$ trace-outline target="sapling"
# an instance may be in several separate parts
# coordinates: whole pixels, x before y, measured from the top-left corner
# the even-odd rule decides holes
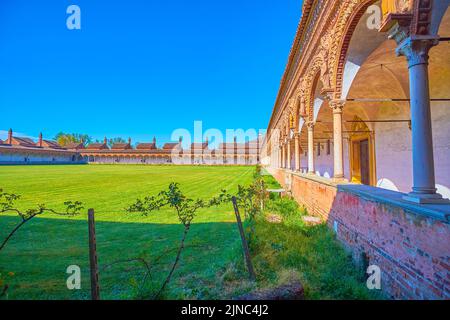
[[[47,208],[45,204],[40,204],[35,208],[28,209],[24,211],[19,209],[15,206],[15,202],[20,199],[21,196],[19,195],[4,192],[0,188],[0,213],[16,213],[22,220],[13,228],[2,242],[0,246],[0,251],[5,247],[7,243],[17,231],[21,228],[28,222],[37,216],[47,213],[50,213],[63,216],[74,216],[79,214],[83,208],[83,204],[78,201],[67,201],[63,203],[66,207],[65,212],[59,212],[53,209]]]
[[[126,209],[129,212],[141,213],[142,215],[147,216],[154,212],[159,210],[164,207],[168,207],[174,209],[180,222],[184,227],[183,233],[177,252],[176,257],[168,274],[160,289],[155,296],[155,299],[158,299],[169,283],[173,274],[177,267],[183,250],[185,247],[185,242],[192,223],[199,209],[208,208],[219,205],[228,199],[226,192],[223,189],[222,192],[218,197],[214,197],[209,200],[195,199],[187,198],[180,189],[178,183],[171,183],[168,188],[168,190],[161,191],[157,196],[148,196],[143,199],[137,199],[136,202]]]
[[[45,213],[50,213],[58,215],[71,216],[79,214],[83,207],[81,202],[77,201],[74,202],[70,201],[65,202],[66,209],[65,212],[59,212],[53,209],[48,209],[45,204],[40,204],[35,208],[28,209],[24,211],[19,209],[15,206],[16,201],[20,199],[20,195],[3,192],[3,189],[0,189],[0,213],[16,213],[20,217],[20,221],[7,235],[0,245],[0,252],[2,251],[8,242],[14,235],[18,231],[28,222],[34,218]],[[0,272],[0,298],[6,296],[9,287],[7,283],[5,283],[6,280]],[[11,271],[7,274],[11,277],[14,275]]]

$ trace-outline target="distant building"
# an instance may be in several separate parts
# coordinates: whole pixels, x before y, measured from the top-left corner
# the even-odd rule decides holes
[[[87,146],[86,150],[109,150],[109,148],[107,143],[107,139],[105,136],[103,143],[92,143]]]
[[[211,149],[208,140],[201,143],[192,143],[189,149],[183,149],[181,139],[176,143],[165,143],[162,148],[158,148],[154,137],[151,143],[138,143],[134,149],[131,143],[131,139],[126,143],[115,144],[109,149],[107,145],[107,140],[105,137],[104,144],[96,143],[88,145],[86,148],[78,150],[83,158],[87,159],[88,163],[105,164],[163,164],[186,165],[256,165],[259,161],[259,141],[254,141],[241,144],[236,142],[228,144],[221,144],[218,149]]]
[[[107,137],[101,143],[92,143],[85,146],[84,142],[70,143],[61,147],[56,141],[44,140],[41,133],[37,143],[31,139],[23,137],[15,137],[10,129],[7,141],[0,143],[0,164],[65,164],[72,163],[77,164],[81,163],[104,164],[142,164],[207,165],[256,165],[259,161],[259,144],[261,139],[245,143],[237,143],[236,139],[231,143],[221,143],[217,149],[211,149],[207,138],[203,143],[192,143],[190,148],[183,149],[181,137],[177,143],[165,143],[162,148],[158,148],[155,137],[151,143],[138,143],[134,149],[130,138],[127,143],[116,143],[109,147]]]
[[[69,150],[76,150],[76,151],[80,150],[85,149],[85,146],[83,141],[79,142],[76,142],[65,145],[65,148]]]
[[[81,155],[76,151],[67,149],[60,146],[57,142],[43,139],[41,133],[37,143],[30,138],[14,136],[11,128],[8,133],[8,137],[6,141],[1,141],[0,146],[0,165],[11,164],[76,164],[85,163],[85,161]]]

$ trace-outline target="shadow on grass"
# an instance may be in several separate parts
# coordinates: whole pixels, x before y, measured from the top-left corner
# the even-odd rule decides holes
[[[382,299],[381,295],[366,288],[366,280],[364,271],[354,266],[351,255],[347,253],[337,241],[325,223],[314,226],[308,226],[303,223],[300,215],[291,215],[281,223],[271,223],[261,219],[256,225],[254,239],[252,245],[252,251],[253,261],[258,275],[259,285],[264,286],[272,286],[287,282],[293,278],[299,278],[305,287],[305,299],[343,299],[347,300],[370,299]]]
[[[14,236],[0,254],[0,272],[13,272],[14,276],[10,282],[9,299],[90,299],[90,289],[88,241],[88,229],[86,220],[37,218],[30,222]],[[100,272],[101,299],[120,299],[151,298],[152,294],[162,283],[175,257],[174,249],[178,247],[184,226],[173,224],[127,223],[96,221],[97,247]],[[248,284],[240,278],[245,277],[238,231],[235,223],[193,223],[180,264],[164,297],[170,299],[227,299],[248,290]],[[81,290],[69,291],[66,286],[67,277],[66,270],[69,265],[78,265],[81,269]],[[119,260],[133,259],[139,257],[148,261],[152,269],[151,275],[145,287],[141,288],[142,279],[146,270],[140,262],[120,263],[105,267]],[[0,217],[0,236],[4,237],[19,220],[15,217]]]
[[[283,216],[282,223],[271,223],[258,218],[251,241],[252,260],[255,267],[260,288],[272,287],[287,282],[293,277],[300,278],[305,288],[305,299],[380,299],[379,295],[369,292],[365,286],[364,272],[353,265],[351,257],[338,243],[333,234],[325,224],[314,226],[305,226],[301,220],[302,213],[296,204],[282,200],[280,204],[273,204],[272,208]],[[34,219],[15,235],[0,254],[0,272],[15,272],[10,284],[9,299],[90,299],[90,288],[87,220],[41,218]],[[178,247],[184,226],[177,224],[167,224],[127,222],[110,222],[96,221],[97,245],[100,273],[101,299],[150,299],[162,283],[175,257],[174,249]],[[243,259],[240,239],[236,223],[193,223],[179,266],[163,298],[168,299],[230,299],[254,289],[253,285],[248,281]],[[66,270],[69,265],[78,265],[82,270],[81,290],[69,291],[66,286],[67,277]],[[140,257],[148,261],[152,269],[151,276],[144,287],[140,287],[146,271],[141,262],[113,263]],[[0,217],[0,237],[4,237],[19,220],[15,217]]]

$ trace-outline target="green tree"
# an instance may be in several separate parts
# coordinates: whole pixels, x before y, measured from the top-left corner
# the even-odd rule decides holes
[[[67,133],[61,132],[56,135],[54,139],[58,144],[62,146],[66,146],[71,143],[78,143],[82,142],[85,144],[89,144],[92,140],[92,139],[89,135],[85,134],[73,133]]]
[[[107,145],[110,147],[117,143],[127,143],[127,141],[121,137],[116,137],[108,139],[107,140]],[[94,142],[99,143],[103,143],[104,141],[105,140],[100,140],[98,139]]]

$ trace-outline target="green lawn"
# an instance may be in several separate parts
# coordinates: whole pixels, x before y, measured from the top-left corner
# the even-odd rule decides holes
[[[149,194],[155,194],[168,186],[170,182],[179,182],[182,190],[190,197],[206,198],[219,194],[222,188],[233,192],[239,184],[247,184],[252,181],[253,167],[217,167],[89,165],[85,166],[0,166],[0,187],[6,192],[23,195],[18,205],[23,210],[44,202],[50,208],[63,209],[63,202],[69,200],[83,201],[85,208],[94,208],[96,213],[97,241],[102,299],[131,299],[148,293],[158,286],[164,277],[174,257],[174,252],[167,255],[162,254],[177,247],[183,229],[172,210],[162,210],[149,217],[126,213],[124,209],[137,198]],[[13,272],[9,293],[9,299],[89,299],[89,275],[87,225],[87,213],[76,217],[63,219],[57,216],[47,215],[34,219],[16,234],[0,254],[0,273]],[[223,275],[236,266],[236,258],[241,256],[240,242],[231,205],[224,205],[217,208],[200,211],[194,222],[181,263],[166,294],[165,298],[192,298],[196,299],[215,298],[229,298],[247,287],[246,281],[230,284]],[[143,257],[152,263],[152,276],[144,290],[138,290],[144,268],[138,263],[120,263],[103,269],[114,261],[131,259],[136,257]],[[70,265],[80,265],[82,272],[82,290],[70,292],[66,287],[66,268]],[[20,219],[12,215],[4,216],[0,217],[0,235],[2,240]]]

